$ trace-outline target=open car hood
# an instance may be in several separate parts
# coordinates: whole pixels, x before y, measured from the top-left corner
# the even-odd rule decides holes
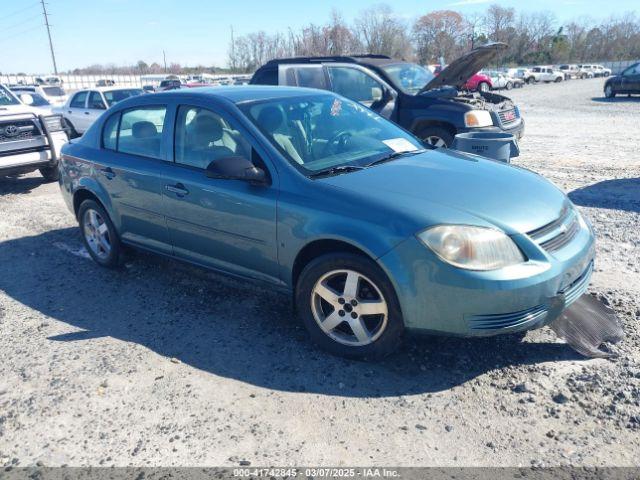
[[[508,47],[506,43],[494,42],[476,48],[458,58],[452,62],[433,79],[422,88],[419,93],[447,85],[456,87],[460,90],[466,82],[492,60],[497,56],[499,52],[503,51]]]

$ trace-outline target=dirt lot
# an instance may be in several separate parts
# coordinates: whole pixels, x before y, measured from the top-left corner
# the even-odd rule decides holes
[[[521,156],[515,163],[537,171],[560,185],[593,223],[598,235],[598,264],[591,289],[617,308],[628,337],[615,348],[621,356],[612,360],[586,360],[558,341],[548,328],[529,333],[522,344],[509,337],[478,340],[427,338],[409,340],[398,354],[377,365],[336,359],[314,349],[290,311],[287,297],[167,260],[138,253],[118,272],[99,269],[82,251],[76,223],[63,204],[55,184],[42,184],[38,174],[0,182],[0,465],[212,465],[389,465],[640,465],[640,210],[639,99],[601,100],[602,79],[529,87],[512,93],[528,122]]]

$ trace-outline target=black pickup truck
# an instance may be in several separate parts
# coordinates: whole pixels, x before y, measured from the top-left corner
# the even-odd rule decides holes
[[[436,76],[427,69],[419,65],[381,55],[341,56],[329,57],[301,57],[271,60],[256,71],[251,80],[250,84],[299,86],[330,90],[363,104],[415,134],[429,144],[438,147],[450,146],[456,134],[473,131],[491,131],[513,133],[518,139],[524,134],[524,121],[517,106],[507,97],[489,92],[464,92],[463,88],[467,80],[489,63],[506,45],[502,43],[493,43],[476,48],[451,63]]]

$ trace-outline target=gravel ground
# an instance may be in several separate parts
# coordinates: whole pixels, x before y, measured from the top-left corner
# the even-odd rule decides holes
[[[640,240],[640,162],[637,139],[640,99],[601,100],[602,79],[530,87],[511,92],[528,122],[521,155],[515,163],[542,173],[564,189],[593,223],[598,235],[598,262],[591,289],[616,308],[628,336],[614,348],[620,356],[611,360],[587,360],[572,351],[547,328],[529,333],[522,343],[503,337],[478,340],[427,338],[409,339],[399,353],[381,363],[352,362],[334,358],[313,348],[290,310],[286,296],[147,254],[136,254],[120,272],[100,269],[85,257],[74,219],[64,206],[56,184],[42,184],[37,173],[0,182],[0,465],[135,465],[139,466],[240,465],[479,465],[640,465]]]

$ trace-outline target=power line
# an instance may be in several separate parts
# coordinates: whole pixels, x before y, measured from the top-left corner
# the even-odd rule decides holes
[[[42,14],[37,14],[35,15],[27,18],[22,21],[12,25],[8,27],[3,27],[2,30],[4,31],[12,29],[23,25],[30,22],[32,20],[36,18],[40,18]]]
[[[34,30],[42,28],[41,27],[41,25],[37,25],[28,29],[18,32],[15,33],[6,37],[0,38],[0,42],[2,42],[30,32]]]
[[[38,5],[39,2],[35,2],[35,3],[28,5],[30,6],[24,7],[12,13],[8,14],[2,16],[2,20],[4,20],[22,12],[30,9]]]

